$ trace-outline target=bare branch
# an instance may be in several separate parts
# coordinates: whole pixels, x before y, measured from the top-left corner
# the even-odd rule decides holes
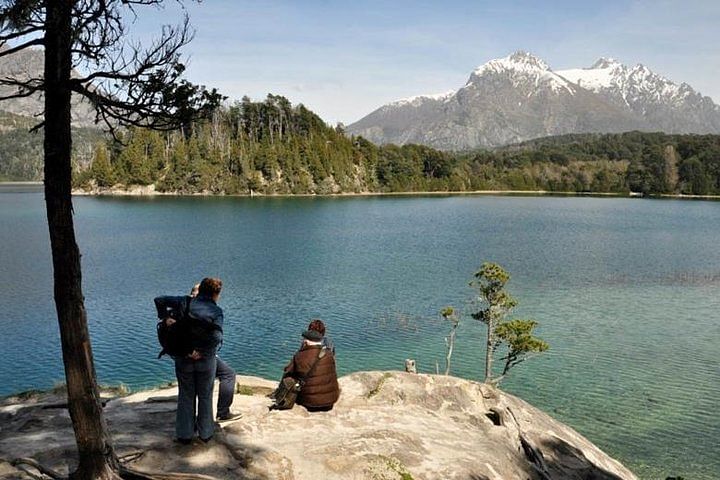
[[[45,121],[42,121],[37,124],[29,129],[30,134],[31,133],[34,133],[38,131],[43,128],[44,128],[45,124]]]
[[[33,27],[7,34],[3,35],[0,35],[0,44],[1,44],[13,39],[18,38],[37,32],[43,31],[43,27],[39,26],[33,26]]]
[[[15,94],[6,95],[4,96],[0,96],[0,101],[8,100],[10,99],[25,98],[30,96],[34,94],[36,90],[30,90],[23,92],[19,92]]]
[[[37,38],[32,40],[31,40],[11,48],[8,48],[4,50],[0,51],[0,57],[8,56],[30,47],[33,46],[41,46],[45,44],[42,38]]]

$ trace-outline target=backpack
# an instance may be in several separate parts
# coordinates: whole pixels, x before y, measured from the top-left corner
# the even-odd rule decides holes
[[[157,331],[158,342],[162,348],[158,355],[158,359],[167,354],[173,357],[184,357],[193,352],[193,322],[189,314],[189,310],[191,301],[191,297],[186,297],[184,301],[181,305],[181,309],[168,310],[168,316],[176,321],[171,325],[167,325],[163,318],[159,320],[156,327]]]

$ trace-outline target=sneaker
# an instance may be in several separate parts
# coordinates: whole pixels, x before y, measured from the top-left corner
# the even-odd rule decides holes
[[[242,418],[242,414],[238,413],[227,413],[229,414],[219,415],[217,417],[217,421],[220,422],[229,422],[233,421],[238,420]]]

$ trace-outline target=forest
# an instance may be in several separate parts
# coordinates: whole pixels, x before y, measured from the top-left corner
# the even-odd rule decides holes
[[[720,135],[673,135],[660,133],[630,132],[619,134],[575,134],[543,138],[497,149],[462,152],[446,152],[419,145],[375,145],[360,137],[347,137],[342,126],[330,127],[318,116],[302,105],[294,106],[283,96],[269,95],[264,101],[256,102],[246,97],[234,104],[218,108],[210,118],[169,133],[137,128],[123,131],[117,139],[106,139],[85,129],[76,130],[74,187],[91,191],[153,184],[158,191],[183,194],[200,193],[223,194],[315,194],[388,192],[509,190],[562,192],[718,195],[720,191]],[[17,128],[11,141],[11,131],[0,131],[0,179],[41,179],[40,159],[33,156],[42,142]]]

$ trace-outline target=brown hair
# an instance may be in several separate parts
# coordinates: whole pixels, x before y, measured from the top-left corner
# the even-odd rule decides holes
[[[205,277],[201,282],[199,288],[199,294],[205,296],[209,296],[211,297],[220,293],[222,288],[222,282],[220,279],[209,277]]]
[[[319,319],[313,319],[310,323],[307,330],[311,330],[319,332],[320,334],[324,336],[325,334],[326,329],[324,323]]]

